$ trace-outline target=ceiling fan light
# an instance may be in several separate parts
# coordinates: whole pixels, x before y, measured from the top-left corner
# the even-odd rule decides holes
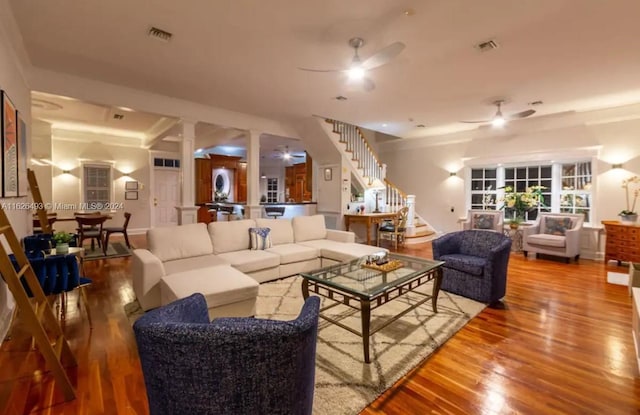
[[[290,159],[291,155],[287,152],[288,153],[284,153],[283,158],[287,160]]]
[[[495,127],[501,127],[505,125],[506,124],[506,120],[503,116],[499,115],[500,116],[496,116],[491,122],[492,126]]]
[[[351,68],[347,71],[347,74],[350,80],[355,81],[361,80],[363,79],[365,74],[365,70],[361,67],[360,66],[356,66]]]

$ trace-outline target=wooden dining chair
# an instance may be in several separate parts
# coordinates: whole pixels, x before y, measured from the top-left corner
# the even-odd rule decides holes
[[[112,233],[123,233],[126,245],[131,250],[131,246],[128,238],[127,229],[130,219],[132,215],[128,212],[124,213],[125,220],[123,226],[119,227],[108,227],[104,228],[104,236],[103,251],[105,255],[107,255],[107,251],[109,238]]]
[[[106,216],[98,214],[99,215],[77,215],[75,218],[78,225],[78,243],[81,248],[85,239],[91,239],[91,251],[95,250],[95,243],[97,240],[98,247],[102,247],[103,235],[103,224],[109,218]]]

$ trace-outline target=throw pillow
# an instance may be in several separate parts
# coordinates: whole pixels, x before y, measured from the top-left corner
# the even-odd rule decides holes
[[[272,247],[272,244],[270,234],[270,228],[255,228],[251,227],[253,228],[249,228],[250,240],[250,246],[251,250],[264,250]]]
[[[571,229],[572,225],[571,218],[564,218],[556,217],[558,218],[550,217],[545,217],[545,228],[544,233],[547,234],[559,236],[564,236],[567,230]]]
[[[494,229],[494,215],[488,214],[474,214],[472,228],[475,229]]]

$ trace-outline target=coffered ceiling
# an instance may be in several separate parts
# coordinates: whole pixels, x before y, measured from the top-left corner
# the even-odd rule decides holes
[[[84,1],[8,0],[19,31],[27,58],[33,66],[153,92],[236,111],[284,121],[314,114],[334,118],[407,139],[477,128],[478,124],[462,124],[461,120],[489,119],[496,111],[490,102],[504,98],[503,110],[506,115],[535,108],[534,117],[640,102],[640,24],[640,2],[636,0],[415,0],[330,0],[313,2],[296,0],[176,1],[133,2],[128,0]],[[363,60],[395,41],[407,45],[398,56],[367,74],[377,87],[369,92],[347,85],[342,72],[306,72],[297,68],[340,69],[348,67],[354,54],[347,41],[356,35],[366,40],[359,53]],[[146,35],[153,25],[174,35],[169,41],[161,41]],[[483,53],[476,45],[491,40],[498,46]]]

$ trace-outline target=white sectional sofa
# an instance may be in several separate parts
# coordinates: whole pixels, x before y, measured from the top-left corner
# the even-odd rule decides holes
[[[259,283],[297,274],[332,264],[380,252],[383,248],[355,243],[355,235],[351,232],[326,229],[323,215],[295,217],[291,219],[265,219],[212,222],[208,226],[202,223],[171,227],[150,229],[147,233],[148,249],[137,249],[133,251],[133,288],[139,302],[145,311],[197,292],[204,294],[208,304],[210,317],[229,316],[251,316],[255,314],[255,304]],[[251,250],[249,228],[270,228],[271,248]]]

